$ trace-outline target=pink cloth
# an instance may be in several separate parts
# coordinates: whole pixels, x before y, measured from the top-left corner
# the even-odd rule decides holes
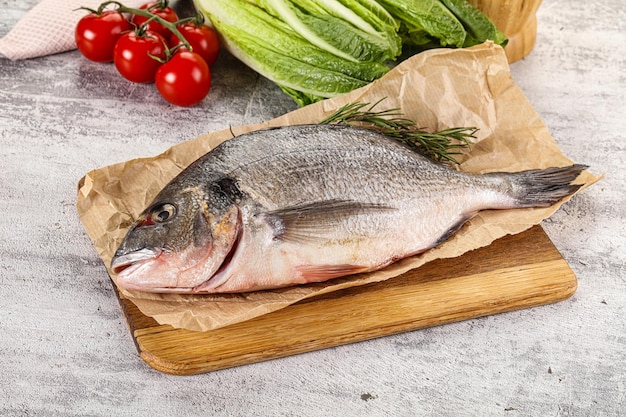
[[[14,27],[10,32],[0,40],[0,54],[12,60],[24,59],[53,54],[75,49],[74,30],[77,23],[87,12],[83,10],[76,10],[82,7],[88,7],[96,10],[103,0],[42,0],[27,13]],[[136,7],[142,4],[147,0],[123,0],[123,4],[130,7]]]

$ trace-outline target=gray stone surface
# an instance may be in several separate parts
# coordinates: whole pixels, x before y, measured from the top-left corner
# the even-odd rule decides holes
[[[75,209],[76,183],[90,169],[132,158],[157,154],[174,144],[206,132],[271,119],[295,107],[277,88],[224,54],[214,70],[214,85],[210,95],[198,108],[173,108],[162,101],[152,86],[132,85],[119,78],[112,66],[89,63],[75,51],[17,63],[0,58],[0,416],[189,416],[193,415],[286,416],[626,416],[626,223],[625,176],[626,16],[623,0],[573,2],[546,0],[540,8],[537,46],[528,57],[512,65],[513,76],[552,132],[563,152],[575,161],[590,164],[594,173],[604,173],[606,178],[569,202],[542,225],[579,277],[579,289],[571,299],[561,303],[447,325],[198,376],[175,377],[152,370],[138,357],[106,272],[79,221]],[[6,33],[36,1],[0,0],[0,36]]]

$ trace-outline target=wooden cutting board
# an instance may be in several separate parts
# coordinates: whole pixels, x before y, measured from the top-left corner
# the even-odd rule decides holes
[[[577,289],[577,280],[573,272],[540,226],[536,226],[522,233],[499,239],[489,246],[468,253],[458,258],[434,261],[398,277],[379,283],[347,289],[304,301],[281,310],[252,320],[212,331],[198,332],[173,328],[168,325],[160,325],[153,319],[144,315],[128,299],[120,298],[120,303],[141,358],[150,366],[162,372],[181,375],[195,374],[303,353],[325,348],[487,315],[560,301],[569,298]]]

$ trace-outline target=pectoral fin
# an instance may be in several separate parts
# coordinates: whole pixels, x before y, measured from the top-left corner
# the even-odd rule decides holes
[[[350,217],[370,214],[383,211],[395,210],[395,208],[384,204],[334,199],[293,206],[264,213],[263,216],[275,231],[274,239],[285,241],[309,241],[313,239],[320,239],[333,233],[340,224]]]

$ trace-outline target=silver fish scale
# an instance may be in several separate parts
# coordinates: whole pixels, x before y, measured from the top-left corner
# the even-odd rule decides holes
[[[305,125],[259,131],[248,134],[231,144],[226,142],[223,151],[226,156],[216,155],[222,166],[226,174],[236,180],[240,188],[268,208],[341,198],[392,205],[404,200],[413,200],[417,197],[416,191],[420,190],[424,198],[429,198],[429,188],[440,192],[461,180],[457,172],[434,163],[391,139],[367,130],[343,126]]]

